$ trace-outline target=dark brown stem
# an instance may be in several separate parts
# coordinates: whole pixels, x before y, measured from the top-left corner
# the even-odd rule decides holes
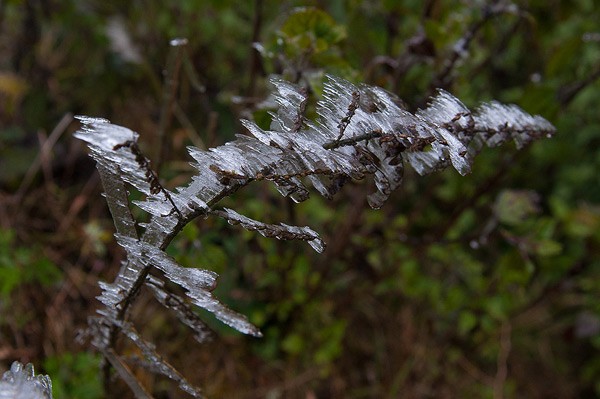
[[[260,39],[260,34],[262,27],[262,18],[263,0],[255,0],[252,37],[251,42],[251,46],[250,73],[249,78],[250,78],[246,95],[248,97],[253,97],[255,90],[257,78],[263,71],[260,52],[254,48],[254,43],[258,43]]]
[[[504,389],[507,377],[508,377],[508,358],[510,354],[512,344],[511,343],[511,325],[509,321],[504,321],[501,326],[500,335],[500,344],[499,353],[497,359],[497,372],[493,384],[493,399],[500,399],[504,398]]]
[[[323,148],[329,150],[345,146],[349,146],[354,145],[362,141],[366,141],[371,139],[383,137],[385,135],[380,131],[371,131],[371,132],[345,139],[336,140],[332,142],[324,144]]]
[[[583,79],[565,86],[559,89],[558,94],[558,100],[560,104],[563,108],[567,106],[580,92],[600,78],[600,65],[598,65],[595,71],[593,71],[590,75]]]
[[[104,357],[109,361],[106,363],[112,365],[133,392],[137,399],[152,399],[152,397],[138,381],[135,375],[112,349],[108,348],[103,353]],[[105,393],[109,394],[110,387],[110,383],[105,377]]]
[[[479,185],[475,193],[457,206],[452,214],[447,218],[446,222],[438,231],[434,233],[434,237],[436,237],[436,242],[443,239],[445,235],[464,212],[472,208],[482,196],[491,191],[505,175],[509,165],[513,165],[515,160],[520,154],[515,152],[512,156],[504,160],[501,166],[497,168],[496,172],[486,180],[483,184]]]
[[[175,104],[175,98],[179,81],[179,74],[187,43],[187,39],[171,39],[167,64],[167,68],[164,74],[163,94],[161,112],[158,131],[159,144],[159,148],[156,165],[158,171],[169,156],[170,146],[166,132],[171,122]]]
[[[444,63],[441,71],[432,79],[431,92],[436,88],[441,88],[446,89],[450,87],[454,79],[452,73],[461,57],[467,52],[473,40],[479,31],[491,20],[498,15],[511,12],[510,6],[499,5],[497,0],[492,0],[483,7],[483,14],[481,18],[471,23],[462,36],[454,45],[450,54]]]

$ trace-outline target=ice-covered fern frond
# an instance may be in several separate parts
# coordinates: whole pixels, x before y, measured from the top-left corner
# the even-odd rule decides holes
[[[218,320],[244,333],[259,336],[261,332],[243,316],[223,305],[212,293],[217,281],[217,274],[201,269],[207,265],[180,265],[165,253],[166,247],[183,226],[197,216],[218,217],[267,237],[307,241],[318,253],[324,250],[324,242],[311,228],[253,220],[233,210],[217,207],[221,200],[254,181],[270,180],[282,194],[300,202],[309,198],[308,184],[329,199],[347,182],[372,176],[376,190],[367,197],[372,208],[379,208],[402,181],[404,168],[408,165],[421,175],[451,166],[464,176],[470,171],[474,157],[485,146],[496,146],[511,139],[520,148],[535,139],[551,136],[556,129],[541,116],[532,116],[515,106],[493,102],[484,104],[472,111],[453,95],[440,90],[424,109],[412,113],[403,108],[398,98],[378,87],[359,85],[334,77],[328,77],[322,100],[317,103],[317,119],[312,121],[306,117],[307,99],[306,90],[283,80],[273,79],[277,107],[269,130],[264,130],[252,121],[242,121],[251,135],[238,135],[235,141],[206,151],[195,148],[189,150],[198,172],[187,186],[171,191],[164,188],[137,143],[138,134],[102,119],[80,117],[83,127],[76,136],[87,142],[100,173],[117,232],[117,241],[127,252],[127,259],[114,283],[102,283],[103,294],[98,298],[105,306],[92,321],[93,342],[139,396],[143,398],[143,388],[137,385],[114,351],[115,336],[121,332],[137,345],[149,360],[163,362],[163,372],[179,382],[181,387],[189,387],[182,376],[171,372],[172,368],[128,328],[124,330],[126,314],[141,286],[147,286],[159,301],[194,331],[196,338],[201,341],[207,337],[209,330],[195,312],[194,305],[213,313]],[[151,215],[150,221],[142,225],[132,217],[126,186],[131,184],[146,197],[132,203]],[[170,292],[165,282],[175,283],[185,291],[187,297]],[[201,392],[184,389],[197,397]]]

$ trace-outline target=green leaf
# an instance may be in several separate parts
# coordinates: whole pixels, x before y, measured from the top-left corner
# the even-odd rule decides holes
[[[539,213],[538,200],[538,196],[535,192],[526,190],[503,190],[498,196],[494,205],[494,213],[500,222],[509,225],[519,225],[532,216]]]
[[[566,224],[566,230],[572,236],[585,238],[597,233],[600,228],[600,207],[584,204],[570,213],[567,217]]]
[[[535,251],[537,255],[541,256],[545,256],[547,257],[557,255],[562,252],[562,245],[558,242],[553,240],[547,239],[546,239],[535,242]]]
[[[477,324],[477,316],[473,313],[469,311],[464,311],[460,313],[458,320],[458,324],[457,328],[460,335],[467,335]]]
[[[292,333],[285,338],[282,343],[282,349],[290,354],[296,355],[302,352],[304,348],[304,341],[302,337],[298,334]]]
[[[287,20],[281,28],[281,33],[286,37],[293,40],[298,40],[307,39],[311,42],[319,40],[326,46],[337,43],[346,38],[346,32],[344,27],[337,24],[331,16],[321,10],[314,8],[298,8]]]
[[[324,12],[315,8],[299,8],[288,18],[279,31],[279,38],[283,42],[285,51],[291,58],[300,57],[307,54],[316,54],[326,52],[334,45],[346,38],[346,31],[344,27],[337,24],[331,16]]]
[[[97,354],[63,352],[62,354],[55,356],[48,357],[44,363],[44,370],[51,376],[52,380],[53,397],[59,398],[76,398],[99,399],[103,397],[104,393],[100,379],[100,374],[99,367],[101,356]]]

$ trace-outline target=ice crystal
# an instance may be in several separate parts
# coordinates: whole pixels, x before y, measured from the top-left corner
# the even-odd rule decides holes
[[[492,147],[513,139],[519,149],[533,140],[553,135],[554,127],[542,117],[530,115],[516,106],[494,102],[483,104],[473,112],[449,92],[440,90],[424,109],[411,114],[396,96],[380,88],[362,84],[356,85],[342,79],[330,76],[324,85],[323,98],[316,104],[317,120],[306,118],[307,90],[278,78],[273,79],[275,109],[270,129],[263,129],[250,120],[241,121],[250,135],[237,135],[236,140],[208,150],[189,148],[197,173],[187,186],[169,190],[163,186],[149,159],[143,154],[137,144],[138,134],[100,118],[78,117],[83,126],[76,136],[88,143],[91,155],[96,161],[116,228],[118,241],[128,254],[114,283],[101,283],[102,292],[98,299],[105,305],[90,322],[92,341],[140,398],[147,395],[112,347],[115,335],[119,331],[129,337],[141,350],[145,358],[141,363],[178,382],[183,390],[198,397],[202,394],[186,382],[124,319],[142,285],[149,287],[157,300],[194,331],[194,335],[200,343],[210,337],[210,331],[193,309],[192,304],[213,313],[218,320],[245,334],[260,336],[260,331],[243,316],[223,305],[212,293],[217,283],[217,274],[202,268],[208,265],[180,265],[164,250],[186,223],[199,216],[221,218],[267,237],[307,241],[318,253],[324,250],[324,243],[315,231],[307,227],[267,223],[249,218],[231,209],[215,209],[219,201],[254,181],[271,181],[280,193],[298,202],[309,198],[309,185],[329,199],[349,181],[372,176],[376,191],[367,196],[371,207],[379,208],[402,183],[405,167],[410,165],[418,174],[427,174],[451,166],[462,175],[469,173],[475,157],[485,145]],[[148,223],[137,223],[132,214],[129,204],[134,204],[152,216]],[[128,197],[128,186],[137,189],[145,198],[130,202]],[[180,285],[187,298],[169,291],[166,281]]]
[[[45,375],[35,375],[33,365],[29,364],[24,365],[19,362],[14,362],[11,366],[10,370],[5,372],[0,380],[0,399],[52,399],[52,386],[50,378]]]

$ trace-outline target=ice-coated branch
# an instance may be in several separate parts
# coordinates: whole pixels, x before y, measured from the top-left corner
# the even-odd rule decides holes
[[[232,225],[240,225],[246,229],[252,231],[257,231],[265,237],[276,238],[282,240],[298,240],[307,241],[315,251],[321,253],[324,249],[324,243],[317,233],[313,230],[306,226],[304,227],[292,226],[282,223],[277,225],[269,224],[257,221],[242,215],[230,209],[226,208],[219,211],[212,211],[211,214],[224,218]]]
[[[281,194],[299,202],[309,198],[308,183],[328,199],[349,181],[372,176],[376,190],[367,197],[371,207],[378,209],[401,184],[405,166],[409,165],[420,174],[427,174],[451,166],[462,175],[469,173],[475,157],[485,145],[494,147],[512,139],[518,149],[537,139],[554,135],[555,128],[542,117],[530,115],[516,106],[494,102],[483,104],[472,111],[450,93],[440,89],[425,108],[412,113],[401,107],[401,101],[392,94],[378,87],[354,84],[329,75],[324,87],[323,99],[317,103],[317,119],[306,118],[307,90],[280,79],[272,79],[277,105],[270,128],[266,131],[250,120],[242,121],[250,135],[238,135],[236,140],[208,150],[188,149],[198,172],[187,186],[170,191],[161,185],[159,178],[138,146],[136,133],[101,119],[78,117],[84,126],[75,136],[87,142],[102,178],[108,204],[115,223],[117,242],[127,251],[127,257],[114,283],[101,283],[102,293],[98,299],[106,306],[99,310],[99,316],[90,319],[92,342],[127,379],[128,371],[114,349],[116,333],[122,332],[139,345],[147,357],[154,359],[153,353],[132,326],[124,324],[128,309],[132,306],[139,290],[146,284],[159,301],[194,331],[198,341],[204,341],[210,332],[192,309],[191,304],[206,309],[222,322],[245,334],[260,336],[260,331],[243,316],[223,305],[212,293],[218,280],[216,273],[200,268],[206,265],[181,266],[164,252],[170,242],[187,223],[199,216],[217,216],[267,237],[307,241],[318,252],[324,251],[324,243],[315,231],[307,227],[266,223],[248,218],[230,209],[216,209],[218,202],[255,181],[271,181]],[[130,202],[152,215],[150,221],[144,225],[135,221],[130,210]],[[176,379],[184,390],[192,392],[182,376],[174,374],[166,362],[161,362],[162,373]],[[146,196],[143,200],[129,201],[126,185],[131,186]],[[169,292],[165,281],[178,284],[188,298]]]

